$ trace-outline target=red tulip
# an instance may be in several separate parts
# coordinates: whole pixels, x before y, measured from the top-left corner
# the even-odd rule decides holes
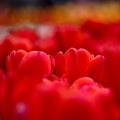
[[[67,50],[64,55],[60,52],[57,54],[55,62],[55,74],[59,76],[60,77],[64,75],[68,78],[69,82],[69,84],[71,84],[77,79],[81,77],[88,76],[94,78],[95,81],[103,80],[102,82],[104,83],[105,82],[103,77],[104,71],[104,57],[102,56],[97,56],[95,57],[86,50],[85,49],[81,49],[77,50],[73,48],[72,48],[68,50]],[[99,78],[100,77],[102,78]]]
[[[41,78],[46,75],[50,75],[52,73],[54,65],[54,58],[53,60],[52,56],[48,55],[45,53],[41,51],[34,51],[28,52],[28,53],[22,50],[18,50],[20,51],[14,51],[9,55],[11,56],[8,56],[7,62],[8,74],[13,71],[15,75],[15,73],[20,76],[18,77],[28,76],[34,78]]]

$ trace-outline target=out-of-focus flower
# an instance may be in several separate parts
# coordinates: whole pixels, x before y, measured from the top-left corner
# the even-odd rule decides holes
[[[71,89],[72,90],[68,90],[66,94],[63,95],[62,104],[60,105],[60,109],[58,109],[58,120],[81,120],[79,119],[86,120],[111,120],[118,119],[119,114],[116,108],[117,108],[113,101],[115,100],[112,97],[112,95],[109,89],[104,88],[100,85],[94,82],[93,81],[92,79],[84,77],[77,80],[72,84]],[[109,107],[109,108],[107,107],[108,105]],[[109,114],[112,113],[111,115]]]
[[[59,44],[57,40],[56,36],[55,32],[56,34],[56,27],[54,26],[48,26],[50,25],[46,26],[48,25],[44,26],[46,25],[37,27],[36,33],[39,37],[39,41],[38,39],[34,44],[34,50],[41,50],[51,55],[55,56],[57,52],[58,52],[60,48],[59,49]]]
[[[24,38],[29,40],[34,43],[35,41],[39,39],[38,35],[36,33],[35,29],[25,27],[21,27],[21,28],[16,29],[12,29],[8,32],[12,35],[20,38]]]
[[[81,77],[88,76],[94,79],[94,80],[99,82],[100,81],[104,84],[105,84],[104,67],[104,57],[99,55],[95,57],[86,50],[84,49],[78,49],[78,50],[74,48],[70,48],[72,49],[68,49],[65,53],[64,55],[62,52],[60,52],[58,53],[55,60],[55,74],[59,76],[60,77],[65,75],[68,79],[69,80],[69,84],[71,84],[77,79]]]
[[[85,40],[84,48],[88,49],[91,52],[95,54],[100,54],[99,51],[100,51],[101,53],[104,48],[109,49],[110,49],[114,46],[115,48],[118,43],[119,45],[120,35],[120,24],[119,22],[115,23],[105,23],[107,24],[100,22],[98,22],[88,21],[84,23],[80,28],[80,30],[84,33],[82,34],[87,34],[87,38]],[[98,46],[102,46],[101,47],[100,49]],[[110,46],[110,48],[106,47],[109,46]],[[102,47],[103,44],[104,47]]]
[[[51,82],[50,80],[45,78],[41,81],[33,84],[27,82],[23,82],[20,84],[16,85],[11,95],[11,101],[8,115],[9,115],[8,119],[12,119],[16,120],[20,119],[25,120],[33,120],[33,119],[37,120],[41,119],[42,120],[72,120],[76,119],[77,120],[81,119],[86,120],[118,120],[119,116],[119,112],[113,96],[110,90],[106,88],[104,88],[100,85],[96,83],[92,80],[92,79],[84,77],[86,78],[81,78],[77,80],[70,86],[60,80],[61,81],[55,81]]]
[[[78,27],[76,26],[70,25],[72,26],[68,25],[70,26],[62,26],[56,27],[56,38],[59,45],[60,50],[64,52],[68,49],[72,47],[77,48],[79,48],[83,46],[84,41],[86,38],[86,36],[82,33],[80,31]]]

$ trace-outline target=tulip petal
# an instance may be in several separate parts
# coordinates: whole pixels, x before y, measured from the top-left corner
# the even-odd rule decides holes
[[[65,60],[64,56],[62,52],[59,52],[56,57],[55,60],[55,74],[60,77],[65,73],[66,66],[65,65]]]
[[[33,52],[29,52],[26,56],[24,56],[20,63],[19,68],[19,73],[22,75],[32,76],[36,78],[41,78],[46,75],[49,75],[51,72],[51,60],[49,56],[45,53],[40,51],[31,51]]]
[[[68,78],[70,84],[72,84],[73,80],[76,78],[75,74],[75,70],[76,56],[76,52],[77,50],[73,48],[71,48],[67,50],[64,55],[65,59],[66,70],[66,74]]]

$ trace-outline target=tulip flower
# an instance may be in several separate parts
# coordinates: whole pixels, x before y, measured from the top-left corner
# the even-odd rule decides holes
[[[55,74],[59,76],[60,77],[64,76],[64,75],[68,78],[69,82],[69,84],[71,84],[77,79],[81,77],[88,76],[94,78],[95,82],[96,81],[102,80],[103,85],[105,83],[104,79],[105,81],[104,71],[105,73],[104,68],[104,57],[99,55],[95,57],[86,50],[81,48],[81,49],[69,48],[71,49],[68,49],[65,53],[64,55],[62,52],[60,52],[58,53],[55,60]]]
[[[26,53],[28,52],[21,50],[17,50],[19,51],[12,51],[10,55],[8,56],[7,63],[7,68],[8,74],[12,72],[14,73],[12,74],[16,74],[23,77],[24,76],[29,76],[36,78],[41,78],[46,75],[50,75],[52,73],[54,65],[54,58],[52,56],[48,55],[45,53],[41,51],[33,51]]]

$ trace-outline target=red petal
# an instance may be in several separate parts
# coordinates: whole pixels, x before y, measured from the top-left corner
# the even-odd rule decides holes
[[[39,79],[40,78],[44,76],[45,75],[49,75],[51,72],[51,60],[49,56],[49,55],[46,54],[46,53],[39,51],[31,51],[33,52],[29,52],[26,56],[24,56],[20,64],[19,68],[19,72],[21,75],[25,75],[26,77],[26,75],[35,77]]]
[[[86,76],[86,71],[88,67],[88,66],[90,63],[90,62],[93,58],[93,57],[87,50],[83,49],[79,49],[77,52],[75,64],[75,73],[76,79],[83,76]]]
[[[68,78],[70,85],[76,77],[75,75],[75,71],[76,57],[76,52],[77,50],[73,48],[72,48],[68,50],[67,50],[64,55],[65,59],[66,70],[66,74]],[[61,65],[61,67],[62,67],[62,66]]]
[[[107,84],[106,83],[107,78],[104,76],[106,75],[105,70],[105,60],[103,56],[98,55],[98,56],[95,57],[91,62],[88,68],[87,75],[92,78],[97,82],[102,84],[103,85]]]
[[[62,52],[59,52],[56,57],[55,60],[55,71],[56,75],[60,77],[64,74],[65,74],[65,66],[66,68],[65,64],[65,60],[64,56]]]
[[[24,56],[28,53],[27,52],[23,50],[15,51],[16,50],[12,51],[10,55],[8,56],[6,64],[7,64],[7,66],[8,72],[15,71],[18,69],[19,64],[21,61],[21,60],[23,57]]]

